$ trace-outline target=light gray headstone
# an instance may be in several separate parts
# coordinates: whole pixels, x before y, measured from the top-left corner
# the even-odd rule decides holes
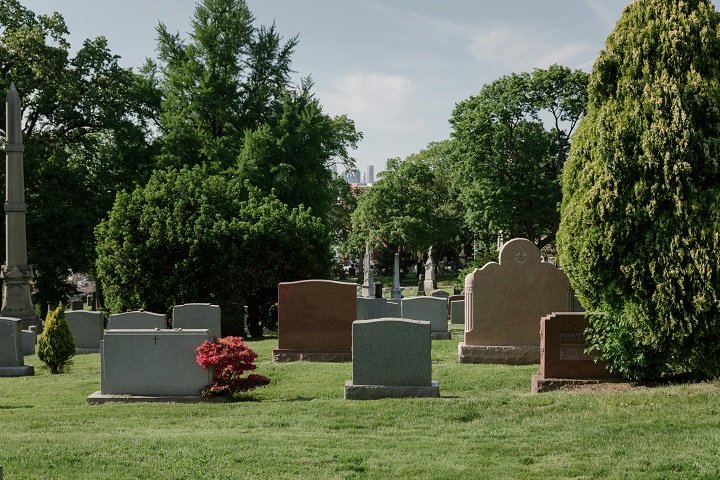
[[[451,324],[464,324],[465,316],[465,300],[457,300],[451,302]]]
[[[196,360],[196,350],[203,342],[213,337],[209,330],[137,330],[107,330],[102,343],[101,358],[101,393],[158,396],[200,396],[200,390],[212,383],[212,370],[201,367]]]
[[[362,320],[380,318],[387,316],[385,313],[386,300],[382,298],[375,298],[357,297],[357,319]]]
[[[426,297],[412,297],[402,299],[401,303],[402,307],[402,318],[417,320],[430,321],[432,332],[444,332],[448,330],[447,315],[447,302],[444,298]]]
[[[99,351],[104,331],[104,316],[102,312],[95,311],[75,310],[75,311],[65,311],[65,320],[73,336],[77,352],[82,352]]]
[[[24,363],[24,359],[22,347],[22,337],[21,320],[16,318],[4,317],[0,317],[0,367],[21,367]]]
[[[353,323],[353,355],[352,380],[354,385],[426,386],[431,385],[431,355],[430,324],[424,321],[385,318],[372,320],[360,320]]]
[[[34,326],[27,330],[22,330],[22,347],[23,355],[33,355],[35,352],[35,348],[37,341],[37,333]]]
[[[386,302],[385,307],[385,313],[384,317],[391,318],[402,318],[402,314],[401,303],[400,299],[394,299]]]
[[[166,315],[162,314],[140,311],[134,311],[109,315],[107,327],[108,330],[121,329],[167,329],[167,324]]]
[[[176,305],[173,308],[173,327],[185,329],[209,329],[214,336],[221,337],[221,310],[219,306],[206,303],[188,303],[190,304]]]

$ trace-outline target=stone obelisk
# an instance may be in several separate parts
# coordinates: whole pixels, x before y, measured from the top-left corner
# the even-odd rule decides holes
[[[402,292],[400,284],[400,257],[399,253],[395,253],[394,258],[393,281],[393,287],[391,293],[391,299],[402,299]]]
[[[374,279],[371,260],[372,256],[372,248],[368,242],[366,245],[366,252],[364,257],[363,266],[365,275],[362,287],[362,297],[369,298],[375,298],[375,290]]]
[[[26,329],[30,326],[39,326],[40,322],[36,316],[31,297],[32,266],[28,265],[27,256],[26,225],[26,208],[24,192],[23,151],[21,124],[21,106],[19,96],[13,83],[11,84],[6,100],[6,196],[4,208],[5,212],[5,235],[6,261],[0,269],[0,277],[3,281],[3,300],[0,316],[19,318],[22,322],[22,328]]]

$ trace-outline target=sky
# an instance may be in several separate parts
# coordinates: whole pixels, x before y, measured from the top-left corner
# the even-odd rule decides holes
[[[362,173],[372,164],[376,173],[383,169],[388,158],[404,158],[423,149],[431,142],[450,138],[449,121],[455,104],[479,92],[483,86],[504,75],[547,67],[555,63],[589,71],[629,0],[246,0],[258,26],[274,24],[285,39],[298,35],[299,43],[295,50],[292,66],[295,82],[310,75],[315,84],[314,90],[326,113],[333,115],[347,114],[365,136],[353,154]],[[156,26],[162,21],[171,32],[187,35],[196,2],[191,0],[21,0],[22,4],[38,14],[59,11],[67,23],[72,49],[78,49],[85,38],[106,37],[111,51],[121,57],[120,65],[137,68],[149,57],[156,58]],[[712,0],[717,9],[720,0]]]

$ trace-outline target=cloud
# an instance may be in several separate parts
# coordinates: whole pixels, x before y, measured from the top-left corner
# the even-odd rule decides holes
[[[360,130],[371,128],[380,128],[395,131],[406,131],[410,126],[403,121],[412,103],[410,100],[415,93],[416,87],[412,80],[398,75],[368,72],[363,72],[345,75],[336,79],[328,88],[317,93],[327,112],[333,115],[346,114],[355,121]]]

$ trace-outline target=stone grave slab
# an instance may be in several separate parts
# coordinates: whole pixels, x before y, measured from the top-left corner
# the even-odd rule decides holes
[[[554,312],[571,310],[573,293],[565,273],[550,263],[541,261],[540,252],[532,242],[526,239],[516,238],[505,243],[499,253],[499,262],[491,262],[467,275],[465,279],[465,328],[464,341],[458,344],[459,362],[467,363],[530,364],[540,362],[540,341],[539,330],[540,318]]]
[[[352,380],[348,380],[345,385],[345,399],[362,400],[395,397],[439,397],[439,384],[431,380],[431,353],[430,322],[395,318],[383,318],[385,319],[359,320],[353,323],[352,347],[353,357]]]
[[[457,300],[450,302],[450,323],[453,324],[461,324],[461,325],[465,323],[465,300]]]
[[[416,320],[429,321],[431,325],[431,338],[436,339],[447,339],[451,338],[447,320],[447,301],[445,298],[429,297],[410,297],[401,300],[402,318]]]
[[[24,358],[22,344],[22,320],[18,318],[4,317],[0,317],[0,377],[34,376],[34,366],[24,364]]]
[[[134,311],[115,314],[108,316],[107,330],[123,329],[167,329],[167,318],[165,314],[161,314],[142,311]]]
[[[22,347],[23,355],[26,356],[35,354],[36,347],[37,341],[37,326],[29,326],[27,330],[22,330]]]
[[[120,401],[124,398],[135,397],[146,397],[146,401],[176,401],[201,400],[200,391],[212,383],[212,370],[201,367],[196,361],[196,349],[205,341],[213,337],[209,330],[192,329],[188,330],[176,329],[155,330],[139,329],[118,329],[105,331],[101,348],[101,390],[87,397],[88,403],[102,403],[106,401]]]
[[[356,286],[354,284],[327,280],[304,280],[295,282],[282,282],[278,284],[278,348],[273,350],[272,359],[277,362],[305,360],[316,361],[350,361],[352,357],[352,322],[356,320],[357,312]]]
[[[75,343],[75,350],[77,354],[96,353],[100,352],[100,346],[104,332],[104,313],[96,311],[76,310],[74,311],[65,311],[65,320],[73,336]]]
[[[221,337],[221,311],[220,306],[207,303],[190,303],[186,304],[173,306],[173,328],[192,329],[209,329],[214,336]]]
[[[360,320],[380,318],[386,317],[386,300],[383,298],[377,298],[357,297],[357,319]]]
[[[580,384],[597,383],[608,381],[621,381],[617,376],[611,373],[604,362],[596,362],[593,357],[585,352],[586,345],[584,337],[584,331],[589,325],[584,313],[580,312],[556,312],[542,318],[540,324],[540,344],[541,350],[540,373],[532,377],[531,384],[531,393],[536,393],[558,389]]]

